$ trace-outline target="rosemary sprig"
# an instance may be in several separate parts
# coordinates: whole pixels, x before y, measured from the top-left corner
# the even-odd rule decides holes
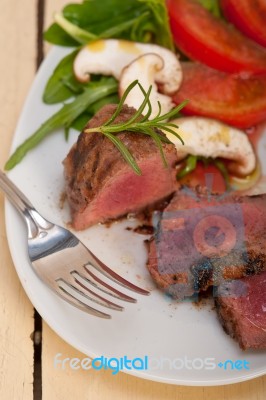
[[[149,88],[147,93],[137,79],[129,85],[121,99],[113,115],[101,126],[94,128],[88,128],[83,132],[88,133],[101,133],[111,140],[121,153],[127,163],[132,167],[136,174],[141,175],[141,171],[134,157],[130,151],[116,135],[117,134],[124,131],[133,132],[150,136],[154,141],[160,152],[164,165],[167,166],[167,161],[164,154],[162,143],[171,143],[171,141],[158,130],[164,130],[171,133],[180,140],[182,144],[184,144],[183,139],[178,135],[174,129],[179,127],[173,123],[165,121],[175,117],[179,112],[187,103],[187,101],[182,102],[181,104],[165,114],[161,115],[161,105],[158,101],[159,111],[155,118],[148,120],[151,114],[152,108],[150,100],[152,85]],[[138,85],[144,97],[143,101],[138,109],[135,113],[128,121],[121,123],[116,123],[114,122],[118,115],[120,114],[129,92],[137,85]],[[143,116],[143,111],[147,105],[148,111]]]

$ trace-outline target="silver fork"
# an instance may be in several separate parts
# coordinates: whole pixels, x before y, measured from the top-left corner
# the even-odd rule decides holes
[[[40,215],[26,197],[4,173],[0,170],[0,187],[25,220],[28,231],[28,252],[30,261],[33,269],[42,281],[46,284],[63,299],[72,305],[92,315],[104,318],[111,318],[111,316],[91,306],[90,303],[93,302],[114,310],[122,311],[123,307],[109,300],[97,292],[97,290],[118,299],[135,303],[135,299],[121,292],[99,277],[97,271],[113,281],[139,294],[148,295],[149,292],[133,284],[122,277],[108,267],[103,263],[74,235],[68,230],[50,222]]]

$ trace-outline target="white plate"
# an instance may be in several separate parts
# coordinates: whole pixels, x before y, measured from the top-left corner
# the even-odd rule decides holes
[[[125,371],[142,378],[174,384],[191,385],[218,385],[244,381],[266,373],[266,352],[250,351],[243,352],[239,349],[238,344],[225,334],[217,320],[216,314],[209,306],[199,309],[189,302],[180,304],[171,301],[155,288],[145,268],[146,255],[142,236],[124,228],[135,222],[127,221],[115,224],[110,228],[95,226],[77,235],[108,265],[134,282],[152,290],[150,297],[138,296],[138,304],[125,304],[125,312],[113,314],[112,320],[103,320],[88,315],[67,304],[55,295],[35,276],[28,261],[26,246],[26,229],[17,212],[7,202],[6,209],[6,221],[9,244],[16,269],[24,289],[35,307],[50,327],[66,341],[79,350],[89,356],[120,357],[127,356],[132,358],[148,356],[150,368],[146,370]],[[63,169],[61,163],[71,145],[77,139],[77,132],[72,132],[69,143],[64,141],[63,132],[59,131],[46,139],[19,164],[9,175],[43,215],[56,223],[65,224],[69,218],[68,211],[59,209],[60,197],[63,190]],[[54,48],[43,63],[37,75],[20,118],[12,146],[12,151],[58,108],[58,106],[47,106],[42,103],[41,99],[45,83],[58,62],[69,49]],[[221,368],[216,365],[229,359],[234,361],[246,359],[250,364],[250,369],[234,370]],[[206,358],[212,358],[216,368],[208,369],[201,365]],[[264,135],[260,158],[265,155],[266,135]],[[187,367],[181,368],[187,358]],[[68,353],[61,356],[68,357]]]

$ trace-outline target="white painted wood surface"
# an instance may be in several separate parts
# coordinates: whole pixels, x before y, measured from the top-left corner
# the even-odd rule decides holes
[[[17,277],[10,255],[6,239],[4,216],[4,197],[0,193],[0,400],[24,399],[31,400],[33,396],[32,384],[33,380],[33,343],[30,336],[34,329],[33,308],[25,294]],[[2,168],[7,158],[12,137],[24,100],[35,74],[36,41],[36,4],[31,0],[25,0],[21,2],[6,0],[2,0],[0,16],[0,139],[0,167]]]

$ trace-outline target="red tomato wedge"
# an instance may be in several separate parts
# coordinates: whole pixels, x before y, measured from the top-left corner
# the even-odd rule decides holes
[[[221,6],[224,14],[227,19],[236,26],[239,30],[252,39],[266,48],[266,0],[221,0]]]
[[[212,164],[205,166],[202,162],[198,162],[195,170],[185,177],[179,181],[180,184],[189,186],[190,187],[195,187],[199,185],[202,187],[208,187],[209,190],[214,193],[224,193],[226,190],[226,186],[225,181],[220,171]],[[209,179],[207,178],[209,174]]]
[[[199,63],[187,62],[182,63],[183,75],[183,82],[179,90],[173,97],[174,102],[178,104],[187,98],[190,102],[182,110],[183,115],[197,115],[204,116],[220,120],[237,127],[242,128],[247,128],[266,120],[266,76],[253,76],[248,79],[244,79],[239,76],[224,73],[210,68]]]
[[[211,67],[225,72],[234,73],[257,74],[266,74],[266,50],[244,36],[230,24],[226,24],[223,20],[217,18],[210,13],[199,3],[195,0],[167,0],[167,5],[169,16],[170,24],[175,43],[189,58],[199,61]]]

